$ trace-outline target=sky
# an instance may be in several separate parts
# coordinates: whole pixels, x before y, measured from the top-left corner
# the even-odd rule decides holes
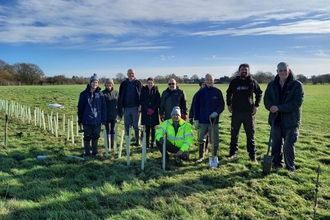
[[[295,75],[300,74],[307,76],[318,75],[330,73],[330,7],[329,0],[284,0],[270,1],[252,0],[246,1],[240,0],[120,0],[0,0],[0,59],[11,65],[18,63],[31,63],[37,65],[48,77],[57,75],[90,77],[95,72],[100,77],[115,77],[119,73],[126,75],[127,69],[134,68],[137,78],[143,79],[171,74],[204,77],[206,73],[211,73],[217,78],[233,75],[240,63],[248,63],[252,74],[259,71],[276,73],[276,65],[282,61],[287,62]]]

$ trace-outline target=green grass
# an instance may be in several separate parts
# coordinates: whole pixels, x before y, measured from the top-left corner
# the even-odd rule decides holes
[[[66,141],[66,133],[60,130],[58,139],[50,132],[13,117],[9,117],[7,148],[0,148],[0,219],[313,219],[313,213],[317,166],[321,166],[317,219],[330,219],[330,191],[329,180],[330,163],[329,148],[330,128],[329,124],[330,116],[327,112],[330,102],[327,96],[330,92],[330,85],[305,85],[305,98],[303,106],[303,117],[299,139],[296,145],[296,162],[297,170],[294,174],[282,169],[273,170],[269,176],[262,176],[261,164],[257,165],[250,162],[245,148],[245,136],[242,129],[239,139],[240,148],[238,156],[234,161],[229,162],[224,159],[220,160],[218,169],[208,169],[208,161],[196,165],[197,153],[197,146],[191,147],[191,159],[180,167],[170,164],[167,171],[162,171],[160,163],[161,154],[155,149],[148,149],[145,170],[141,172],[141,148],[133,147],[131,151],[131,166],[126,166],[125,149],[123,149],[122,158],[118,159],[116,153],[111,152],[109,158],[102,156],[83,162],[65,157],[68,154],[82,156],[81,137],[77,137],[74,144]],[[79,94],[86,86],[76,86],[18,87],[0,87],[0,99],[11,100],[30,107],[33,112],[34,107],[39,107],[49,114],[58,112],[60,117],[60,128],[62,128],[61,116],[64,112],[67,118],[72,115],[76,117],[76,107]],[[268,114],[262,103],[256,117],[256,139],[259,163],[266,152],[269,137]],[[220,157],[228,155],[230,136],[230,115],[226,108],[220,119]],[[198,88],[198,85],[182,85],[181,88],[187,93],[189,105],[192,97]],[[0,112],[0,130],[1,146],[3,145],[4,123],[5,112]],[[64,105],[64,109],[48,109],[49,103],[58,103]],[[99,142],[99,153],[104,153],[102,137]],[[224,95],[228,85],[217,85],[222,91]],[[47,159],[37,160],[37,155],[46,155]],[[159,85],[160,92],[164,90],[167,85]],[[123,122],[119,122],[119,134],[123,127]],[[261,85],[264,91],[267,85]]]

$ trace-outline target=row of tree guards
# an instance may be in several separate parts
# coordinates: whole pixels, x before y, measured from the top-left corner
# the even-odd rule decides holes
[[[67,117],[63,112],[62,117],[63,118],[59,118],[59,112],[53,113],[53,111],[49,114],[45,114],[45,111],[36,106],[34,109],[32,118],[31,108],[13,101],[9,101],[0,99],[0,111],[4,111],[6,115],[5,126],[4,145],[6,148],[8,139],[7,137],[8,121],[8,117],[14,117],[20,120],[24,123],[28,123],[29,124],[34,123],[34,126],[37,126],[44,130],[49,132],[57,138],[61,129],[66,136],[66,141],[75,144],[75,137],[79,137],[81,144],[83,148],[83,135],[82,131],[79,127],[78,122],[78,118],[71,115],[71,117]],[[103,131],[104,135],[104,140],[105,156],[108,157],[111,150],[118,154],[118,158],[121,158],[123,142],[125,136],[127,166],[130,166],[130,149],[131,131],[131,127],[127,135],[122,129],[120,140],[119,150],[117,150],[117,144],[118,128],[116,124],[115,129],[114,145],[113,149],[109,148],[108,141],[108,135],[105,128]],[[146,135],[143,131],[142,151],[141,168],[143,171],[145,166],[146,160]],[[165,171],[165,145],[166,141],[164,141],[163,150],[162,167]],[[74,158],[80,160],[85,160],[84,158],[70,155],[67,155],[68,158]],[[62,121],[62,125],[60,127],[59,121]],[[45,157],[39,157],[40,158],[47,158]]]

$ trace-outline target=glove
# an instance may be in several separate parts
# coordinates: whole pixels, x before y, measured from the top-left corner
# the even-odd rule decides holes
[[[160,115],[160,118],[162,122],[165,120],[165,116],[164,115]]]
[[[199,126],[199,120],[195,120],[194,122],[195,128],[197,128],[198,130]]]
[[[154,112],[150,107],[147,111],[147,115],[152,115]]]
[[[189,122],[192,126],[194,124],[193,119],[194,118],[190,118],[189,121]]]
[[[183,114],[182,117],[182,119],[186,121],[187,119],[187,114]]]
[[[162,136],[159,141],[159,142],[162,146],[164,143],[164,138]]]
[[[217,112],[214,112],[208,117],[215,118],[219,115],[218,114]]]

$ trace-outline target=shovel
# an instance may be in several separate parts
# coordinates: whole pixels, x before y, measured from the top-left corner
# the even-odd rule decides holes
[[[268,149],[266,154],[264,155],[262,165],[263,174],[266,175],[270,174],[272,167],[272,161],[273,157],[269,155],[271,147],[272,139],[272,131],[274,124],[275,119],[277,115],[276,115],[272,122],[268,144]]]
[[[218,166],[218,156],[215,156],[215,151],[214,142],[215,138],[214,131],[214,127],[215,119],[213,119],[210,117],[209,116],[210,124],[211,128],[209,134],[211,133],[211,137],[212,141],[211,139],[212,151],[212,155],[213,156],[209,157],[209,164],[210,168],[217,168]]]

